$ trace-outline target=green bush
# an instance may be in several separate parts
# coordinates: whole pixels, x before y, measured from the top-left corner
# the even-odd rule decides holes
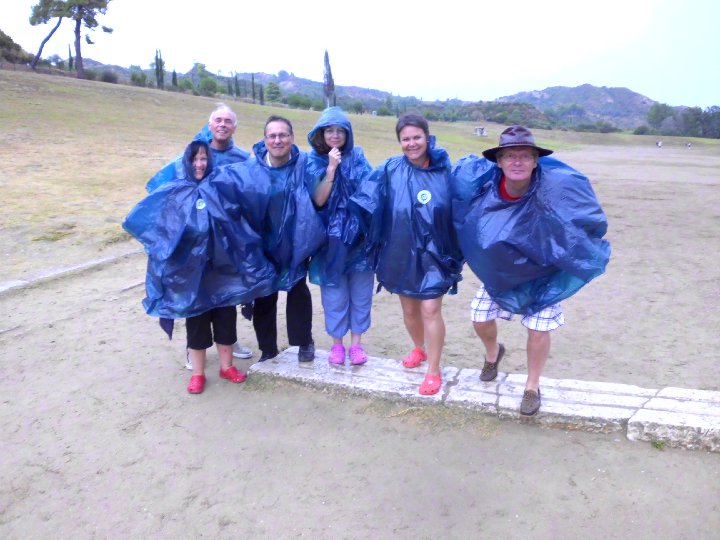
[[[90,80],[92,81],[97,80],[97,72],[94,70],[90,69],[86,69],[85,71],[84,69],[85,78],[86,80]]]
[[[201,96],[211,97],[215,95],[218,91],[218,85],[216,81],[212,78],[206,77],[201,80],[199,86],[199,92]]]
[[[187,78],[185,78],[180,81],[179,86],[182,91],[188,91],[194,94],[196,93],[195,90],[194,86],[191,80]]]
[[[140,71],[133,71],[130,78],[132,85],[144,87],[147,85],[147,76],[144,72]]]
[[[103,82],[115,84],[119,83],[118,82],[118,75],[114,72],[110,70],[103,70],[100,76],[100,80]]]

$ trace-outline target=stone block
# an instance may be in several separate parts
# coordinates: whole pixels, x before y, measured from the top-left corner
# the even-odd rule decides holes
[[[428,402],[442,402],[449,383],[456,378],[458,369],[451,366],[442,369],[443,379],[443,387],[439,393],[432,396],[421,396],[418,391],[426,373],[425,366],[411,370],[403,367],[401,361],[387,358],[369,357],[366,364],[359,366],[351,366],[348,360],[342,367],[328,363],[328,351],[316,349],[316,359],[312,362],[297,362],[297,347],[291,347],[275,358],[262,363],[253,364],[250,368],[251,373],[270,375],[292,380],[312,386],[328,386],[340,388],[351,393],[371,395],[380,395],[386,398]]]
[[[628,422],[627,436],[630,440],[654,442],[662,442],[670,446],[696,450],[705,450],[720,453],[720,392],[668,387],[659,391],[657,396],[648,401]]]

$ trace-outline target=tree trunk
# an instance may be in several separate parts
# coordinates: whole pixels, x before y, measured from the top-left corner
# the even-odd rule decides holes
[[[36,55],[31,64],[31,68],[34,70],[37,64],[41,57],[42,51],[45,45],[50,39],[55,32],[59,27],[62,21],[63,17],[60,17],[56,25],[50,32],[46,38],[41,42],[39,49]]]
[[[82,18],[78,18],[76,21],[74,33],[75,33],[75,42],[76,58],[75,62],[77,71],[77,79],[84,79],[85,77],[83,62],[81,51],[81,28]]]

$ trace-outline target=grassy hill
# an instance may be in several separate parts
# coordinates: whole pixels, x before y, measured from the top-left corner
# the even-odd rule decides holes
[[[136,87],[30,73],[0,70],[0,183],[4,194],[0,227],[3,231],[0,247],[8,275],[45,268],[48,263],[61,264],[67,259],[77,262],[89,253],[101,256],[137,246],[121,229],[120,223],[129,210],[144,194],[144,184],[158,169],[181,152],[187,143],[207,121],[210,112],[220,100]],[[306,135],[321,113],[228,101],[240,118],[235,138],[236,144],[249,150],[261,137],[265,119],[272,114],[284,114],[294,123],[297,145],[308,150]],[[365,115],[350,115],[354,127],[356,143],[363,147],[372,165],[377,166],[387,157],[401,153],[393,130],[396,118]],[[474,123],[431,123],[431,129],[453,160],[495,145],[503,125],[485,124],[490,136],[480,138],[473,135]],[[613,146],[654,145],[654,138],[619,134],[598,134],[535,130],[539,145],[566,151],[588,145],[608,145]],[[15,257],[20,245],[27,256],[37,268],[25,268]],[[707,147],[718,142],[698,139],[694,144]]]

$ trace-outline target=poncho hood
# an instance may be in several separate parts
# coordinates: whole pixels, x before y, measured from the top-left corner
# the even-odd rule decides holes
[[[349,154],[354,147],[354,138],[350,121],[346,113],[339,107],[336,106],[325,109],[318,120],[315,125],[309,133],[307,139],[312,149],[319,154],[324,154],[319,147],[317,143],[316,137],[322,137],[321,129],[329,126],[337,125],[343,128],[346,132],[346,140],[345,144],[341,150],[343,155]]]
[[[187,176],[185,167],[183,163],[183,153],[157,172],[146,184],[146,191],[149,193],[163,184],[178,178],[193,178],[193,175]],[[228,148],[221,150],[210,147],[210,153],[213,159],[213,166],[218,167],[232,163],[241,162],[249,159],[250,153],[243,149],[234,145],[233,139],[231,137]],[[212,135],[207,124],[194,136],[193,141],[198,140],[204,141],[209,144],[212,140]]]
[[[194,175],[193,164],[191,155],[192,149],[192,142],[186,148],[182,156],[182,163],[184,175],[184,178],[191,180],[196,180]],[[203,179],[206,178],[212,174],[214,167],[214,161],[212,153],[209,148],[209,144],[205,144],[208,151],[207,162],[207,167]]]

